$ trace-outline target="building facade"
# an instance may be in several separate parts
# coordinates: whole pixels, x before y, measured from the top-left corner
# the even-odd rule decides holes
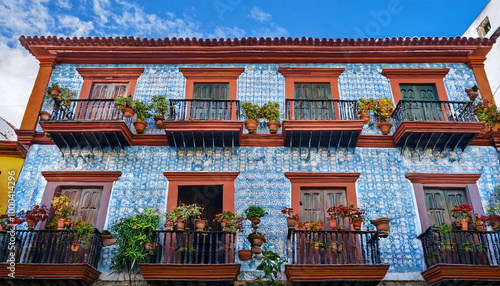
[[[356,282],[376,285],[380,282],[397,281],[426,285],[469,280],[498,281],[498,232],[469,233],[473,243],[482,238],[484,249],[463,261],[464,254],[457,249],[444,254],[436,230],[429,227],[453,222],[450,212],[455,203],[471,205],[480,216],[490,204],[494,187],[500,183],[497,132],[481,134],[482,125],[473,114],[473,105],[464,89],[478,84],[482,98],[494,100],[482,63],[495,40],[466,38],[324,39],[267,39],[245,38],[235,40],[21,37],[21,44],[40,61],[40,68],[17,139],[29,149],[16,189],[17,209],[22,210],[40,203],[48,205],[56,194],[95,198],[86,207],[92,210],[92,221],[99,230],[107,229],[113,222],[147,208],[166,210],[183,203],[198,203],[206,205],[208,221],[216,212],[229,211],[240,214],[251,205],[261,205],[269,214],[262,218],[259,230],[267,235],[269,248],[288,259],[283,279],[296,284],[329,281],[340,284]],[[328,206],[350,203],[367,211],[367,219],[360,233],[348,231],[342,239],[347,250],[337,256],[305,246],[312,231],[289,231],[280,210],[291,206],[303,221],[325,219]],[[160,254],[160,259],[150,263],[161,268],[140,269],[145,279],[158,282],[194,279],[187,271],[200,273],[195,280],[251,280],[260,257],[242,261],[236,255],[227,262],[238,267],[213,269],[229,274],[214,277],[194,263],[182,264],[180,269]],[[143,134],[137,134],[131,118],[125,118],[114,105],[113,98],[120,93],[139,100],[150,101],[154,95],[165,96],[170,102],[170,115],[159,129],[151,117]],[[254,135],[243,127],[244,116],[240,115],[240,102],[263,104],[269,101],[280,103],[281,127],[277,134],[271,134],[262,120]],[[382,135],[374,122],[380,121],[372,114],[368,125],[358,118],[355,101],[361,98],[389,97],[397,104],[390,121],[394,124],[389,135]],[[86,283],[113,281],[117,277],[109,275],[114,246],[103,248],[88,273],[79,278]],[[78,92],[77,98],[66,106],[50,104],[43,97],[46,87],[54,82]],[[391,218],[389,237],[380,238],[369,221],[380,217]],[[247,221],[243,232],[238,235],[235,250],[251,248],[246,238],[252,229]],[[341,231],[332,231],[324,224],[325,246]],[[38,115],[44,109],[52,113],[49,120],[40,120]],[[40,272],[35,279],[48,279]],[[34,261],[19,261],[19,267]]]

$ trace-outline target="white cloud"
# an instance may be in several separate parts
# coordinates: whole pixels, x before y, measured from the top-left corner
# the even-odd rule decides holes
[[[32,90],[38,70],[38,61],[29,53],[18,45],[14,48],[10,48],[4,44],[0,44],[0,53],[3,57],[0,57],[0,90],[5,91],[0,94],[0,115],[19,129],[27,102]]]
[[[109,20],[110,14],[111,16],[110,4],[109,0],[94,0],[93,3],[93,11],[96,16],[97,16],[98,20],[97,19],[97,24],[102,25],[106,24]]]
[[[228,27],[221,27],[217,26],[214,31],[214,32],[209,34],[207,38],[239,38],[244,37],[245,33],[246,32],[242,29],[235,27],[232,28]]]
[[[91,31],[95,29],[92,22],[88,21],[83,21],[81,20],[77,17],[69,15],[64,15],[60,17],[59,16],[58,20],[62,28],[68,29],[70,34],[66,36],[72,36],[81,37],[90,35]]]
[[[254,7],[248,16],[249,17],[261,23],[271,21],[272,17],[271,14],[265,12],[261,10],[262,9],[258,7]]]
[[[58,0],[57,3],[58,6],[65,9],[71,9],[72,7],[71,3],[70,1],[72,0]]]

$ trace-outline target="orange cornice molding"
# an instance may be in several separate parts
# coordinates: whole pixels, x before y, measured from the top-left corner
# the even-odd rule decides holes
[[[207,182],[205,181],[217,182],[234,181],[241,172],[164,172],[165,177],[170,181],[194,181],[198,182],[202,181]]]
[[[388,78],[392,79],[405,78],[413,77],[424,78],[428,77],[429,78],[436,78],[438,77],[443,78],[449,73],[449,68],[435,69],[390,69],[384,68],[381,74]]]
[[[122,171],[43,171],[42,174],[48,182],[114,182],[122,175]]]
[[[77,68],[76,70],[79,72],[83,79],[88,80],[104,79],[109,80],[117,79],[130,80],[137,79],[143,72],[145,68]]]
[[[308,183],[312,182],[317,183],[352,183],[356,182],[359,177],[361,173],[309,173],[289,172],[285,172],[285,176],[293,183]]]
[[[314,77],[337,78],[344,72],[345,68],[288,68],[283,67],[278,69],[278,70],[283,76],[291,78],[298,77],[302,78],[305,77]]]
[[[438,184],[442,185],[443,184],[454,184],[456,185],[461,184],[465,185],[470,184],[476,184],[477,180],[480,178],[481,174],[444,174],[422,173],[407,173],[405,177],[413,183],[418,183],[427,185]]]
[[[184,77],[187,79],[191,79],[195,80],[200,79],[212,79],[229,80],[233,79],[234,80],[238,78],[240,74],[244,71],[244,68],[179,68],[179,71],[183,73]]]

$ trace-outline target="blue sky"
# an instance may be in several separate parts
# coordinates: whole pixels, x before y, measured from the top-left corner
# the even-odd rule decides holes
[[[53,35],[66,37],[97,36],[101,37],[118,36],[129,36],[153,38],[176,37],[220,38],[261,37],[298,37],[339,38],[419,36],[461,36],[487,4],[489,0],[311,0],[307,1],[291,0],[179,0],[175,1],[153,0],[73,0],[0,0],[0,88],[4,90],[13,84],[18,86],[17,94],[8,96],[0,95],[0,115],[18,126],[38,70],[38,63],[19,44],[17,39],[22,35]]]

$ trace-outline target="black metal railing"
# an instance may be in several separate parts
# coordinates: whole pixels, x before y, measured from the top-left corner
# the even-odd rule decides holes
[[[240,100],[218,100],[196,99],[170,99],[170,120],[239,120],[240,116]]]
[[[13,254],[15,258],[15,263],[56,263],[61,264],[84,263],[97,268],[102,246],[101,236],[98,232],[93,233],[88,240],[77,235],[74,231],[44,230],[37,230],[33,231],[23,230],[16,230],[13,237],[10,232],[0,232],[0,263],[5,263]]]
[[[400,100],[397,105],[392,115],[393,122],[396,128],[403,121],[439,121],[462,122],[476,122],[477,118],[474,114],[473,105],[471,101],[428,101],[406,100]]]
[[[379,237],[377,231],[311,231],[291,230],[289,242],[292,252],[291,258],[292,264],[381,264],[380,260]]]
[[[53,104],[52,113],[50,120],[58,121],[69,120],[67,121],[76,120],[123,120],[123,114],[116,106],[113,99],[73,99],[69,101],[55,100]]]
[[[149,263],[164,264],[223,264],[234,263],[235,251],[236,235],[229,232],[215,231],[155,231],[155,249],[154,254],[150,259]]]
[[[358,116],[356,106],[356,100],[317,100],[295,99],[287,99],[285,102],[285,119],[300,120],[358,120]],[[336,115],[338,112],[338,119]]]
[[[439,233],[437,228],[429,228],[418,237],[422,242],[425,262],[428,268],[436,264],[458,264],[481,265],[500,265],[500,232],[485,232],[471,231],[453,230],[449,233]]]

